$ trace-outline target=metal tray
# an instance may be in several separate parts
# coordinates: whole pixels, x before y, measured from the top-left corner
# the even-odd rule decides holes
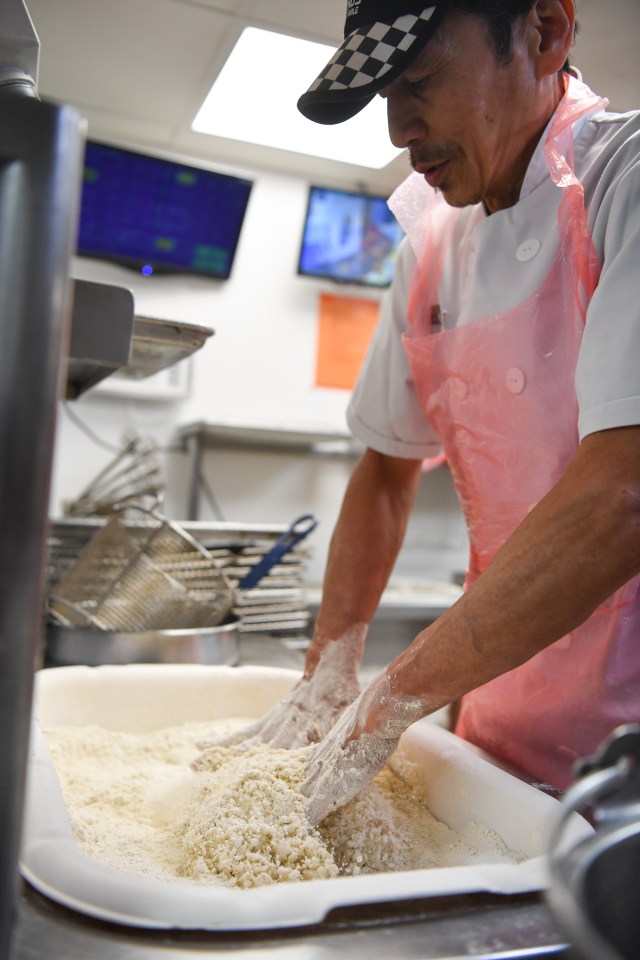
[[[117,376],[132,379],[142,379],[169,367],[186,358],[201,348],[207,339],[215,333],[211,328],[173,321],[137,316],[134,316],[130,358],[129,363],[118,370]]]

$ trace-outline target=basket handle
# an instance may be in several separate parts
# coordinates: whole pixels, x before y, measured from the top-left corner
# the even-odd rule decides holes
[[[306,514],[297,518],[271,549],[250,571],[243,579],[238,582],[238,588],[244,590],[254,587],[282,557],[316,528],[318,524],[317,518],[311,514]]]

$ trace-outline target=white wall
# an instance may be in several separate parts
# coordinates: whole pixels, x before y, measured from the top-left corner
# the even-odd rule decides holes
[[[309,183],[301,178],[254,172],[254,185],[230,281],[217,282],[199,278],[156,276],[146,279],[115,265],[83,259],[74,263],[74,276],[127,286],[134,292],[137,314],[211,326],[217,332],[191,360],[191,388],[188,398],[173,402],[115,398],[92,391],[60,409],[51,502],[51,514],[60,514],[63,501],[75,497],[114,456],[77,427],[77,418],[106,443],[118,446],[127,427],[154,437],[163,447],[175,446],[176,428],[197,421],[230,421],[250,425],[344,431],[348,391],[314,387],[318,295],[323,291],[378,298],[378,292],[356,287],[339,287],[295,275]],[[329,539],[353,460],[286,455],[278,452],[257,453],[219,449],[205,454],[205,473],[225,519],[237,522],[286,523],[302,512],[316,512],[321,524],[313,537],[314,558],[309,568],[309,580],[320,581]],[[425,475],[398,575],[447,579],[464,565],[466,542],[447,470]],[[165,455],[168,484],[166,512],[177,520],[186,516],[188,477],[186,453],[175,452]],[[201,519],[216,518],[213,509],[202,499]]]

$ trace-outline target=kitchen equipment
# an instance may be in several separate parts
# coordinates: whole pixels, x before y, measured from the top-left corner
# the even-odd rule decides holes
[[[304,565],[308,554],[303,545],[297,544],[254,588],[241,592],[236,590],[236,604],[232,610],[241,617],[240,633],[294,635],[304,630],[309,623],[310,611],[306,590],[303,585]],[[286,530],[282,524],[239,524],[226,522],[180,521],[181,528],[204,546],[219,565],[234,589],[247,571],[244,557],[260,559]],[[77,518],[54,518],[50,525],[48,540],[47,594],[54,592],[55,584],[72,568],[91,539],[106,523],[105,517]]]
[[[134,505],[126,517],[120,508],[97,533],[51,590],[49,608],[56,621],[71,626],[88,626],[123,631],[213,626],[232,610],[250,631],[304,628],[308,621],[304,601],[295,579],[288,578],[286,557],[317,527],[317,519],[309,514],[297,518],[267,551],[242,544],[235,548],[209,551],[182,528],[157,514]],[[280,585],[280,590],[257,591],[258,584],[270,575],[270,587]],[[133,523],[130,518],[138,512],[146,519],[144,523]],[[215,620],[209,607],[215,605]],[[141,530],[147,539],[141,540]]]
[[[7,0],[0,5],[0,112],[2,133],[0,151],[0,329],[3,333],[0,354],[0,444],[2,451],[0,470],[0,747],[0,937],[0,957],[8,957],[16,913],[19,838],[21,830],[34,665],[39,656],[46,534],[56,415],[70,313],[69,273],[79,203],[83,149],[83,121],[73,108],[39,101],[37,94],[39,42],[23,0]]]
[[[165,486],[160,465],[157,444],[150,438],[134,434],[126,437],[124,447],[116,456],[67,507],[65,513],[71,517],[107,516],[116,508],[130,504],[157,508],[161,503]]]
[[[312,514],[306,514],[296,519],[268,553],[262,557],[238,583],[238,587],[243,590],[247,590],[257,585],[278,561],[291,551],[293,547],[304,539],[317,527],[318,521]]]
[[[239,617],[232,615],[216,626],[186,629],[127,631],[102,630],[91,627],[74,627],[52,622],[47,625],[47,665],[53,667],[74,664],[97,666],[104,664],[152,663],[193,663],[234,666],[238,661],[238,631]]]
[[[387,908],[404,900],[416,905],[423,899],[426,912],[432,899],[466,895],[470,905],[475,894],[498,894],[507,903],[510,895],[542,890],[546,882],[547,827],[558,807],[558,802],[488,762],[475,748],[426,720],[413,725],[402,737],[394,762],[424,799],[434,814],[456,831],[477,822],[498,833],[510,849],[521,853],[522,862],[479,862],[466,866],[279,884],[251,889],[237,889],[129,875],[86,857],[76,845],[55,773],[41,729],[70,725],[95,725],[108,729],[136,733],[223,717],[260,717],[300,679],[299,671],[262,667],[225,667],[190,665],[71,667],[40,671],[37,678],[34,735],[22,860],[23,875],[35,888],[55,902],[100,920],[154,929],[259,930],[318,924],[334,909],[349,908],[352,921],[371,921],[377,904]],[[573,815],[567,821],[567,837],[577,841],[593,832],[583,818]]]
[[[77,399],[81,394],[110,376],[130,360],[134,311],[135,307],[133,293],[124,287],[84,280],[72,279],[73,301],[70,335],[66,360],[65,398],[70,400]]]
[[[133,321],[133,329],[130,361],[119,370],[117,376],[136,380],[146,378],[187,358],[203,347],[209,337],[213,336],[214,332],[211,328],[172,320],[135,315]]]
[[[618,728],[593,757],[581,762],[578,769],[579,781],[566,793],[551,836],[550,849],[551,884],[549,891],[549,902],[560,924],[585,960],[636,960],[640,947],[640,888],[638,884],[640,861],[640,725],[626,725]],[[594,835],[571,841],[566,834],[566,826],[575,811],[590,811],[596,830]]]
[[[139,522],[126,524],[121,510],[114,512],[106,524],[93,538],[76,563],[57,584],[50,598],[49,609],[56,620],[69,626],[91,626],[106,630],[139,630],[200,628],[220,624],[230,612],[234,598],[233,589],[215,561],[201,545],[178,526],[155,512],[138,507],[128,507],[128,515],[135,514],[142,518]]]
[[[130,380],[144,379],[188,357],[201,348],[214,333],[211,328],[164,319],[136,316],[132,292],[121,287],[84,280],[74,279],[74,302],[65,393],[68,399],[74,399],[108,377]]]

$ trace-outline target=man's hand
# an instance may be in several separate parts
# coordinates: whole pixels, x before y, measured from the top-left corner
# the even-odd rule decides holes
[[[274,748],[290,749],[308,745],[322,740],[344,711],[360,694],[360,686],[357,673],[366,631],[366,624],[359,624],[338,640],[327,643],[320,651],[312,673],[303,677],[292,690],[257,722],[229,736],[198,744],[201,750],[213,745],[228,746],[258,740]]]
[[[422,701],[393,694],[390,678],[386,672],[374,679],[360,696],[343,714],[337,723],[313,752],[309,763],[307,776],[301,790],[309,799],[307,815],[310,825],[315,826],[329,814],[349,801],[380,771],[395,750],[402,732],[412,723],[424,714]]]

